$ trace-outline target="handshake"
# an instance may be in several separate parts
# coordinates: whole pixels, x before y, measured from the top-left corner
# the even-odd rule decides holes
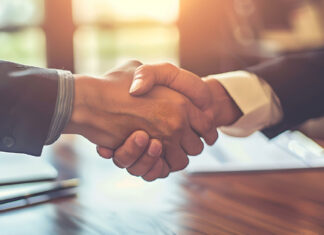
[[[136,176],[140,176],[147,181],[152,181],[158,178],[165,178],[172,172],[184,169],[189,163],[188,155],[194,156],[202,152],[204,145],[201,138],[209,145],[214,144],[218,136],[217,127],[229,125],[235,122],[242,114],[240,110],[227,92],[217,80],[212,78],[206,78],[202,79],[194,74],[170,64],[144,65],[137,61],[130,61],[124,65],[114,69],[100,78],[80,75],[75,75],[75,92],[73,112],[70,121],[64,130],[65,134],[78,134],[82,135],[92,142],[98,145],[97,150],[101,156],[108,159],[112,158],[115,164],[121,168],[126,168],[129,173]]]

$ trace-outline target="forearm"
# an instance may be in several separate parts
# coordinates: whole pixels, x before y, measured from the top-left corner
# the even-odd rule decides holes
[[[324,68],[323,64],[324,58],[324,50],[320,50],[303,53],[295,54],[275,59],[247,69],[265,80],[272,88],[280,100],[284,115],[282,120],[275,125],[265,130],[265,132],[269,137],[273,137],[285,130],[295,127],[308,119],[318,117],[324,115]]]
[[[69,119],[65,127],[62,132],[64,134],[76,134],[85,135],[83,130],[95,124],[95,119],[99,121],[99,117],[95,115],[98,111],[95,106],[103,99],[99,99],[99,95],[100,91],[98,89],[97,79],[93,77],[89,76],[79,75],[73,75],[74,84],[73,89],[73,95],[74,93],[73,101],[73,105]],[[109,93],[109,90],[105,91]],[[91,127],[95,129],[95,126]]]
[[[243,116],[232,125],[222,128],[226,133],[237,136],[246,136],[260,129],[270,138],[274,137],[284,131],[295,127],[308,119],[322,116],[324,113],[324,108],[323,104],[324,98],[324,69],[323,65],[324,57],[324,50],[320,50],[303,53],[295,54],[271,60],[247,69],[249,73],[241,74],[229,73],[212,76],[218,78],[243,112]]]

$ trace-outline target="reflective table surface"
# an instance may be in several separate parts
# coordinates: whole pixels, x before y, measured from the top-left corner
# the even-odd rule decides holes
[[[36,205],[8,211],[0,213],[0,234],[83,234],[214,234],[324,234],[324,169],[317,169],[267,172],[219,173],[199,175],[188,175],[183,172],[174,174],[167,179],[149,183],[129,175],[125,170],[118,169],[111,161],[102,159],[98,157],[94,146],[83,139],[67,136],[52,147],[47,147],[46,152],[51,154],[46,157],[59,171],[60,179],[78,177],[80,181],[76,196],[54,200]]]

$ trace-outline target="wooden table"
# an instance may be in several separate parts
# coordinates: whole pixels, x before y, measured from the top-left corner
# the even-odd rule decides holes
[[[199,175],[191,176],[181,173],[174,174],[167,179],[149,183],[128,175],[125,171],[114,167],[111,162],[97,157],[94,146],[89,144],[84,139],[68,139],[71,144],[58,143],[54,149],[56,155],[48,159],[60,169],[60,178],[80,177],[81,183],[76,197],[67,198],[20,209],[8,211],[0,214],[0,234],[59,234],[174,234],[301,234],[324,234],[324,169],[249,173],[238,173]]]

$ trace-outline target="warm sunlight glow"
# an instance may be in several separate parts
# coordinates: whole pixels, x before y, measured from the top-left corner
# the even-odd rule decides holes
[[[116,21],[120,22],[139,21],[144,21],[149,20],[158,21],[162,23],[170,23],[174,22],[177,18],[178,14],[179,2],[178,0],[74,0],[74,5],[75,15],[76,21],[86,22],[103,21]]]

